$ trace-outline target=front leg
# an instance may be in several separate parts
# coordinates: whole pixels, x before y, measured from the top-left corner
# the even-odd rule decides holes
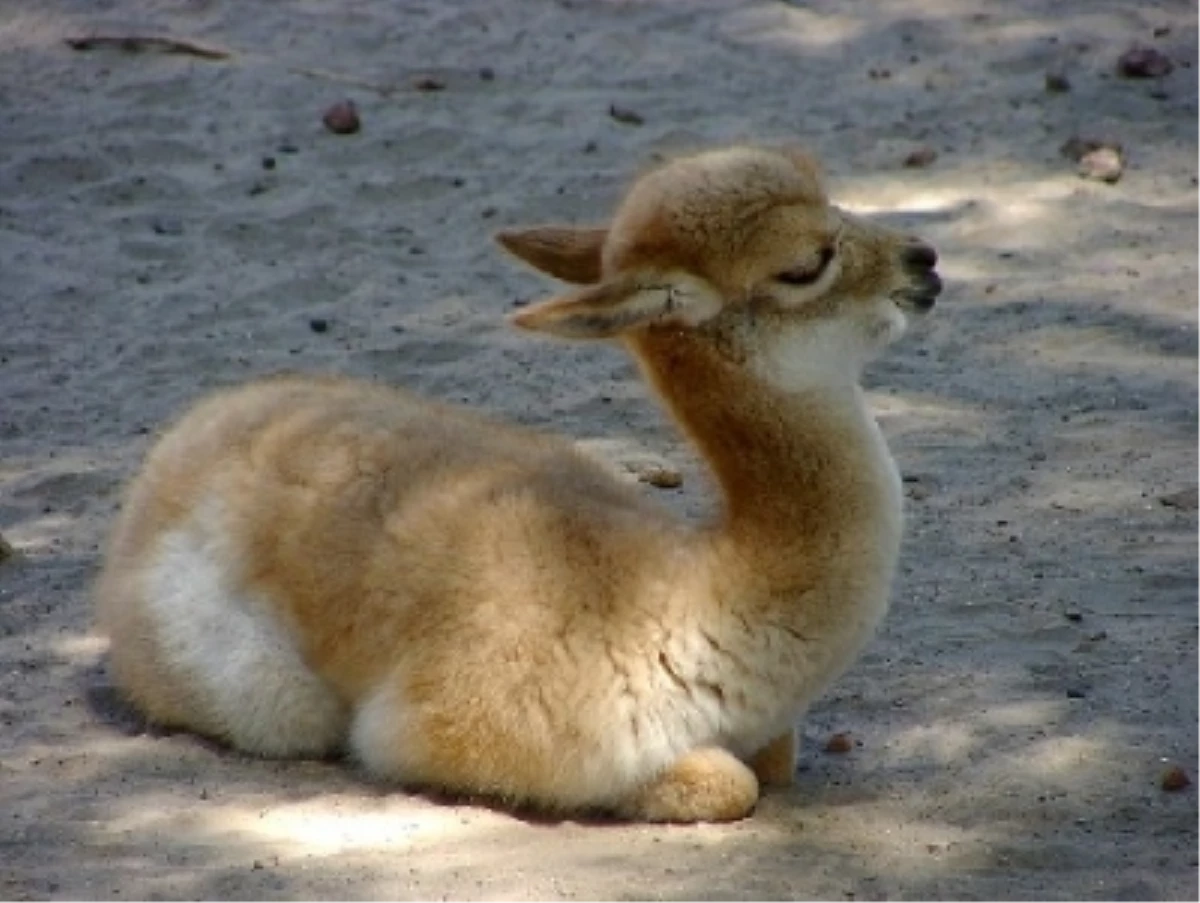
[[[618,807],[617,813],[626,818],[656,822],[670,822],[733,821],[749,815],[757,803],[759,788],[755,774],[742,762],[726,750],[715,747],[705,747],[687,753],[636,792]]]
[[[794,782],[797,751],[796,729],[789,730],[775,738],[751,757],[748,764],[762,785],[766,787],[790,787]]]

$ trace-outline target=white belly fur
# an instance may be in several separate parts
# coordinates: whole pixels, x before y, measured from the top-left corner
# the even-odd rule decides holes
[[[346,723],[346,710],[327,684],[308,667],[284,627],[271,616],[263,602],[237,585],[237,575],[228,572],[228,562],[238,559],[221,548],[223,532],[219,507],[204,504],[188,523],[161,536],[143,586],[148,610],[155,627],[164,662],[195,690],[216,733],[246,751],[272,756],[328,754],[339,748]]]

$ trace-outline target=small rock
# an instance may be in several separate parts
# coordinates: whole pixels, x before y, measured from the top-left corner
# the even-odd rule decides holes
[[[182,223],[178,219],[170,218],[159,218],[154,221],[152,225],[153,231],[157,234],[161,235],[176,236],[183,234],[184,229]]]
[[[849,732],[838,732],[829,737],[824,748],[827,753],[836,754],[842,754],[850,752],[853,748],[853,742]]]
[[[923,146],[910,152],[903,161],[903,165],[908,168],[923,168],[929,166],[937,159],[938,155],[936,150],[928,146]]]
[[[1164,771],[1161,777],[1160,784],[1161,788],[1165,791],[1174,792],[1181,790],[1187,787],[1191,784],[1191,780],[1183,768],[1177,765],[1173,765]]]
[[[276,159],[271,156],[264,156],[261,160],[261,165],[264,170],[274,170],[276,167]]]
[[[329,326],[328,319],[318,317],[310,319],[309,324],[311,330],[316,333],[324,333],[328,331]]]
[[[1086,152],[1078,159],[1077,172],[1080,177],[1101,181],[1111,184],[1117,182],[1122,176],[1125,162],[1123,151],[1119,145],[1102,145]]]
[[[1161,496],[1158,501],[1164,506],[1183,511],[1196,511],[1198,506],[1198,490],[1195,486]]]
[[[683,481],[682,475],[678,470],[665,466],[652,464],[638,467],[636,473],[638,480],[658,488],[667,489],[672,489],[680,487]]]
[[[639,126],[645,123],[644,117],[632,109],[626,108],[614,104],[609,107],[609,114],[614,120],[625,124]]]
[[[423,92],[435,92],[444,90],[446,87],[446,83],[439,79],[430,76],[426,76],[417,79],[413,84],[415,90]]]
[[[1081,699],[1086,698],[1087,692],[1085,688],[1080,686],[1074,686],[1066,688],[1066,696],[1070,699]]]
[[[928,485],[920,483],[906,484],[906,493],[907,497],[915,501],[925,501],[931,494],[932,490]]]
[[[1081,612],[1074,610],[1069,610],[1063,613],[1066,620],[1077,623],[1083,621],[1083,616]]]
[[[493,81],[495,77],[495,73],[493,69],[485,66],[480,69],[478,73],[479,77],[482,81]]]
[[[12,545],[0,534],[0,564],[16,556],[16,551]]]
[[[287,142],[283,142],[277,146],[277,152],[285,154],[297,154],[299,151],[299,147],[293,143]]]
[[[352,100],[345,100],[331,106],[324,114],[322,121],[327,129],[333,133],[342,135],[357,133],[361,127],[361,122],[356,105]]]
[[[1044,84],[1047,93],[1065,93],[1071,91],[1071,84],[1067,76],[1061,72],[1052,71],[1046,73]]]
[[[1174,65],[1169,57],[1154,48],[1134,45],[1119,57],[1117,64],[1117,71],[1119,75],[1129,78],[1158,78],[1166,75],[1173,70]]]
[[[904,473],[902,477],[902,483],[905,494],[908,498],[918,501],[922,501],[930,497],[937,490],[937,481],[932,475],[923,473]]]

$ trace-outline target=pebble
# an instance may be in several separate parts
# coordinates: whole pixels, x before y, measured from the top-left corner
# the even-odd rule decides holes
[[[328,108],[323,115],[322,121],[327,129],[336,134],[352,134],[358,132],[361,127],[361,122],[356,105],[352,100],[344,100]]]
[[[1160,496],[1158,501],[1164,506],[1183,511],[1196,511],[1198,506],[1198,490],[1195,486]]]
[[[446,83],[439,79],[429,76],[425,76],[417,79],[413,84],[414,90],[425,92],[435,92],[444,90],[446,87]]]
[[[1044,84],[1047,93],[1065,93],[1071,91],[1071,84],[1066,75],[1060,72],[1046,72]]]
[[[902,486],[907,497],[915,501],[923,501],[933,495],[937,488],[937,480],[928,474],[918,473],[910,473],[902,475]]]
[[[903,162],[904,166],[910,168],[923,168],[929,166],[937,159],[938,155],[937,151],[931,147],[927,146],[923,146],[910,152],[905,158]]]
[[[1104,182],[1110,184],[1117,182],[1123,174],[1124,160],[1120,150],[1116,148],[1105,146],[1089,152],[1081,158],[1078,164],[1077,172],[1081,177]]]
[[[642,115],[631,109],[623,107],[614,104],[609,106],[609,114],[614,120],[625,124],[638,126],[643,125],[645,121]]]
[[[1177,765],[1173,765],[1164,771],[1161,777],[1160,784],[1163,790],[1170,792],[1176,792],[1187,787],[1191,784],[1191,780],[1183,768]]]
[[[850,752],[853,748],[853,742],[849,732],[839,732],[830,736],[826,743],[824,748],[827,753],[838,754],[842,754]]]
[[[317,317],[310,319],[309,324],[311,330],[316,333],[324,333],[328,331],[329,325],[328,320],[324,318]]]
[[[1123,53],[1118,59],[1117,70],[1119,75],[1129,78],[1158,78],[1166,75],[1173,70],[1174,65],[1170,58],[1155,48],[1135,45]]]
[[[657,488],[672,489],[680,487],[683,482],[682,474],[673,468],[660,465],[646,465],[637,469],[637,478],[640,482],[644,482]]]
[[[1073,136],[1060,146],[1060,153],[1069,159],[1075,160],[1077,164],[1077,173],[1082,177],[1112,183],[1117,182],[1123,173],[1125,158],[1123,147],[1118,142]]]

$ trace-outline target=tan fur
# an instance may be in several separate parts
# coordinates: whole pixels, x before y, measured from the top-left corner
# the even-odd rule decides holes
[[[862,649],[884,612],[901,533],[900,494],[895,469],[858,388],[860,365],[903,330],[905,309],[925,308],[939,291],[931,249],[849,216],[828,204],[815,165],[799,151],[739,147],[678,159],[637,179],[606,230],[545,227],[501,236],[509,251],[581,287],[516,314],[517,326],[578,338],[619,338],[713,470],[724,504],[711,524],[682,524],[560,438],[536,434],[394,390],[336,378],[276,377],[217,394],[188,413],[152,450],[115,527],[97,590],[99,621],[110,637],[114,681],[150,718],[268,755],[312,755],[347,749],[375,774],[405,783],[565,811],[601,809],[636,819],[693,821],[738,818],[753,810],[759,788],[792,780],[795,719]]]
[[[793,781],[797,750],[795,729],[790,729],[756,752],[747,763],[761,784],[768,787],[789,787]]]

